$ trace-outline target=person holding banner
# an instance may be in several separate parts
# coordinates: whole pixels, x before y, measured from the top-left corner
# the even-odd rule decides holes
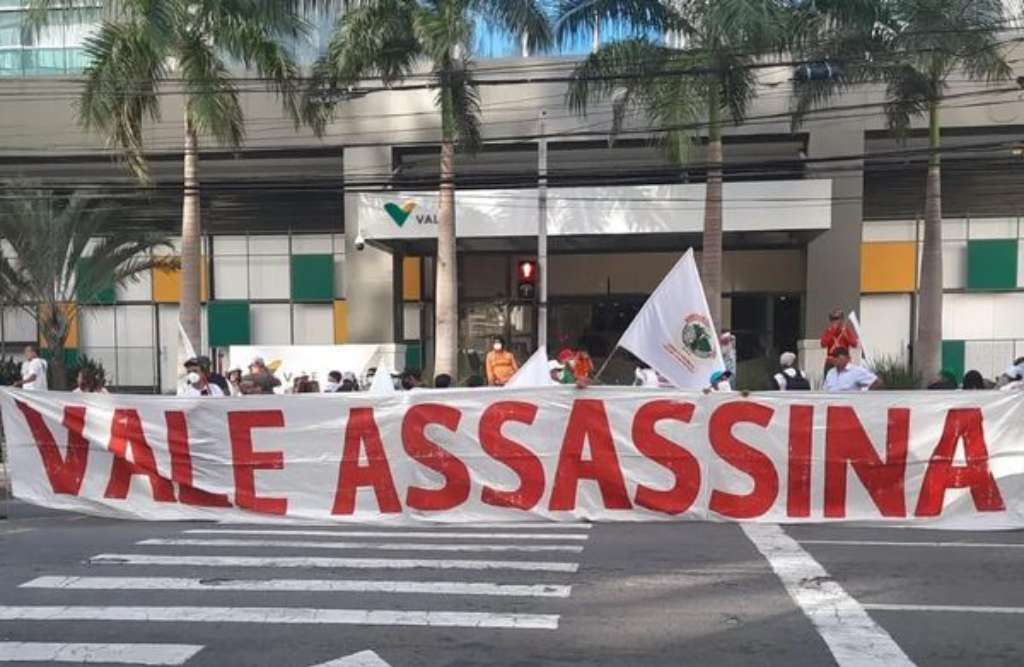
[[[822,334],[820,341],[821,347],[826,349],[825,373],[828,373],[830,369],[836,365],[838,349],[848,351],[853,348],[857,348],[859,344],[859,338],[854,328],[847,319],[842,309],[836,308],[829,314],[829,325]]]

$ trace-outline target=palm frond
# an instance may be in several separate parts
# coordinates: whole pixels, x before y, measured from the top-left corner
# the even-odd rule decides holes
[[[526,43],[531,52],[543,51],[553,46],[554,38],[552,27],[542,3],[537,0],[471,0],[471,6],[489,22],[509,34],[526,37]]]
[[[445,140],[453,141],[459,149],[471,152],[478,150],[482,144],[482,138],[480,126],[480,99],[478,86],[470,71],[463,67],[448,62],[448,66],[435,74],[438,87],[436,102],[441,111],[442,123],[442,134]]]
[[[565,43],[591,34],[596,21],[607,21],[626,26],[639,33],[665,33],[678,30],[685,31],[690,27],[668,1],[662,0],[561,0],[557,7],[558,18],[555,25],[555,38],[560,43]]]
[[[211,135],[221,144],[236,146],[242,143],[245,131],[243,114],[234,78],[220,57],[201,35],[193,32],[185,37],[181,50],[180,70],[182,75],[188,115],[195,129],[201,133]]]

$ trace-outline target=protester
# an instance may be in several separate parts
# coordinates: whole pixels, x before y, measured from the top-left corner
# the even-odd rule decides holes
[[[962,388],[965,390],[984,390],[988,388],[982,374],[976,370],[971,370],[964,374]]]
[[[737,358],[736,337],[729,331],[724,331],[719,338],[719,345],[725,367],[731,374],[734,380],[737,374]]]
[[[342,381],[342,374],[338,371],[330,371],[328,374],[328,379],[324,386],[323,393],[335,393],[339,391]]]
[[[727,369],[713,372],[710,378],[710,386],[704,390],[704,393],[727,391],[731,391],[732,389],[730,382],[733,376],[732,372]]]
[[[829,324],[823,333],[820,340],[821,346],[826,349],[825,373],[835,365],[838,350],[842,349],[848,353],[850,349],[858,347],[859,339],[851,323],[847,321],[842,309],[836,308],[829,314]]]
[[[219,387],[225,396],[230,395],[230,387],[226,378],[212,368],[212,363],[209,357],[199,355],[196,359],[198,363],[203,369],[209,381]]]
[[[492,350],[487,354],[485,362],[487,380],[488,384],[495,386],[504,386],[515,373],[519,367],[514,355],[510,351],[506,350],[504,340],[500,337],[496,337],[492,345]]]
[[[263,394],[252,375],[244,375],[241,379],[239,385],[240,394],[244,396]]]
[[[810,390],[811,386],[805,374],[796,366],[797,356],[794,352],[788,352],[781,353],[779,361],[780,370],[772,376],[771,381],[772,388],[779,391],[789,391]]]
[[[105,394],[109,393],[103,385],[103,382],[96,370],[89,368],[83,368],[79,370],[76,380],[76,386],[72,393],[96,393]]]
[[[48,370],[47,362],[40,357],[37,345],[27,345],[24,350],[25,361],[21,364],[21,379],[15,382],[14,386],[29,390],[46,391],[48,387],[47,369]]]
[[[556,359],[553,359],[548,362],[549,375],[552,380],[559,383],[564,383],[563,378],[565,369],[565,365]]]
[[[319,383],[311,378],[308,374],[302,374],[294,380],[292,394],[306,394],[321,393]]]
[[[882,383],[878,376],[866,368],[851,362],[849,352],[846,348],[838,347],[833,350],[833,365],[825,376],[824,390],[828,392],[841,392],[864,391],[881,388]]]
[[[1005,372],[1001,374],[997,380],[996,385],[1000,388],[1008,384],[1024,380],[1024,356],[1014,360]]]
[[[359,391],[358,386],[354,380],[348,379],[343,379],[337,391],[340,393],[348,393],[355,392]]]
[[[401,386],[403,390],[408,391],[422,387],[422,381],[420,372],[415,370],[406,370],[401,374],[400,379]]]
[[[211,382],[204,367],[196,357],[186,361],[184,365],[187,371],[186,382],[178,391],[178,396],[187,397],[225,397],[223,390],[217,385]]]
[[[443,373],[436,376],[434,380],[434,387],[438,389],[446,389],[451,387],[453,382],[452,377],[448,374]]]
[[[229,390],[228,395],[234,397],[243,395],[241,387],[243,376],[241,369],[232,369],[227,373],[227,378]]]
[[[954,373],[947,369],[945,369],[940,372],[939,378],[935,381],[929,384],[927,388],[930,390],[954,390],[958,388],[958,384]]]
[[[351,391],[358,391],[361,389],[359,381],[355,372],[347,371],[342,373],[342,385],[347,381],[351,383],[352,388]],[[339,387],[339,391],[341,390]]]
[[[262,394],[273,394],[275,388],[281,386],[281,381],[272,374],[261,357],[256,357],[251,363],[249,367],[250,374],[254,382]]]

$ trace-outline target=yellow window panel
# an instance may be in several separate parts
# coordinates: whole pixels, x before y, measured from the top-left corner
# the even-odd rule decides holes
[[[916,291],[916,262],[917,246],[915,242],[904,242],[872,242],[862,244],[861,255],[861,293],[889,293],[912,292]]]
[[[410,302],[417,302],[422,300],[421,269],[421,258],[417,257],[404,257],[402,273],[403,281],[403,301]]]
[[[153,288],[153,301],[159,303],[180,303],[181,287],[181,269],[154,269],[152,282]],[[201,301],[208,301],[209,297],[207,260],[204,256],[201,261]]]
[[[340,300],[334,302],[334,306],[333,310],[334,316],[334,340],[335,344],[344,344],[348,342],[348,310],[346,301]]]
[[[68,335],[64,345],[65,348],[77,348],[79,343],[79,331],[77,314],[77,310],[73,304],[66,303],[62,305],[65,316],[70,319],[70,325]],[[44,338],[42,327],[39,327],[39,345],[43,348],[50,348],[48,341]],[[39,316],[41,321],[46,318],[48,307],[44,305],[39,307]]]

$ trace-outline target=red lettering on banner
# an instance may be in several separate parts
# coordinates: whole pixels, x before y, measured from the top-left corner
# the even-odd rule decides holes
[[[592,399],[574,400],[561,449],[549,506],[551,511],[575,509],[579,479],[592,479],[598,483],[604,504],[607,509],[632,509],[616,452],[606,411],[603,401]],[[592,458],[586,461],[582,459],[583,446],[588,442],[590,446]]]
[[[484,503],[499,507],[510,507],[526,510],[533,508],[543,496],[545,483],[544,469],[540,459],[527,447],[504,436],[501,431],[504,424],[510,421],[532,426],[538,411],[537,406],[528,402],[504,401],[489,406],[481,416],[479,427],[479,440],[485,452],[511,469],[519,477],[520,485],[513,491],[503,491],[487,486],[483,488],[481,498]]]
[[[62,456],[54,437],[40,413],[23,402],[16,399],[15,403],[27,422],[40,455],[53,493],[78,496],[84,478],[89,450],[88,442],[83,435],[86,412],[85,406],[68,406],[64,408],[63,425],[68,432],[66,456]]]
[[[423,404],[410,407],[405,414],[402,425],[402,440],[405,451],[420,463],[443,476],[446,482],[439,490],[412,486],[407,490],[406,505],[418,510],[435,511],[450,510],[462,504],[468,499],[470,491],[470,477],[468,469],[460,459],[427,438],[424,429],[430,424],[437,424],[455,433],[461,418],[461,413],[457,408],[436,404]]]
[[[172,482],[161,476],[157,469],[153,452],[145,438],[140,415],[133,409],[114,409],[111,425],[111,433],[108,448],[114,455],[109,481],[104,496],[108,498],[126,499],[129,491],[131,478],[137,475],[148,476],[154,500],[161,502],[172,502],[176,500]],[[131,452],[129,461],[129,448]]]
[[[402,510],[372,407],[351,408],[346,427],[343,451],[332,514],[339,515],[350,515],[354,513],[358,488],[362,486],[372,487],[381,513],[396,513]],[[360,464],[361,452],[365,446],[367,463],[364,467]]]
[[[252,430],[256,428],[283,428],[285,423],[282,410],[262,410],[260,411],[241,411],[228,413],[228,421],[232,452],[235,487],[235,502],[238,507],[262,513],[283,515],[287,512],[287,498],[257,497],[255,490],[255,470],[280,470],[284,468],[283,452],[279,451],[267,452],[257,452],[253,449]]]
[[[886,517],[906,517],[906,510],[904,485],[909,434],[910,410],[905,408],[894,408],[887,411],[886,459],[882,462],[852,407],[845,406],[831,406],[827,410],[824,498],[824,515],[830,518],[846,517],[847,467],[851,466],[881,514]]]
[[[933,453],[924,477],[915,512],[916,516],[938,516],[942,510],[947,489],[969,487],[977,511],[1005,511],[1005,505],[998,486],[989,467],[989,458],[984,432],[982,411],[977,408],[949,410],[942,435]],[[958,444],[963,441],[966,462],[966,466],[953,466],[953,460]]]
[[[790,407],[788,453],[787,492],[787,517],[809,517],[810,513],[812,461],[813,406],[805,405],[794,405]]]
[[[672,515],[683,513],[691,507],[699,492],[701,480],[700,465],[688,450],[656,432],[656,425],[662,420],[674,420],[689,424],[696,407],[691,403],[663,400],[658,400],[642,405],[635,415],[632,427],[632,437],[634,444],[643,455],[671,471],[675,480],[673,487],[663,491],[642,485],[638,486],[635,497],[636,504],[642,507]]]
[[[758,517],[770,509],[778,495],[779,485],[778,474],[771,460],[767,455],[735,437],[732,433],[733,426],[740,423],[751,423],[763,428],[768,426],[775,411],[767,406],[750,402],[731,402],[719,406],[712,414],[709,424],[709,437],[712,448],[723,459],[734,467],[750,476],[754,483],[753,489],[749,494],[739,495],[714,489],[710,497],[709,510],[730,518],[743,519]]]
[[[184,504],[205,507],[232,507],[226,494],[215,494],[194,487],[193,472],[185,413],[180,411],[165,412],[165,420],[167,428],[167,438],[171,461],[171,479],[179,485],[179,500]]]

